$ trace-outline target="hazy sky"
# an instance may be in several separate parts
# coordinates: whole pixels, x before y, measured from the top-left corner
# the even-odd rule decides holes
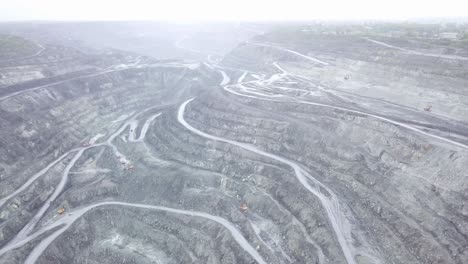
[[[198,20],[287,20],[310,19],[401,19],[417,17],[437,17],[446,16],[455,17],[468,16],[468,0],[330,0],[283,0],[279,1],[271,0],[152,0],[0,0],[0,20],[181,20],[185,21]]]

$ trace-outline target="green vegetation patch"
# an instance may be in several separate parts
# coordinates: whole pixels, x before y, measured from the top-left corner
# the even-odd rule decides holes
[[[39,47],[33,42],[17,36],[12,35],[0,34],[0,59],[12,59],[20,57],[28,56],[32,55],[38,51]]]

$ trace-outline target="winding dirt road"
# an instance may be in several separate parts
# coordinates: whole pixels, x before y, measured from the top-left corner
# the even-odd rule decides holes
[[[282,96],[274,96],[270,94],[265,94],[261,89],[257,89],[254,91],[250,90],[247,94],[236,91],[232,88],[238,87],[241,91],[246,90],[244,84],[248,83],[257,85],[259,87],[267,86],[278,80],[280,78],[289,75],[285,70],[276,64],[275,66],[279,68],[282,72],[281,74],[273,74],[269,80],[258,80],[241,83],[238,83],[230,85],[220,85],[228,92],[240,96],[263,100],[278,102],[298,103],[324,107],[356,114],[363,115],[377,119],[418,133],[433,139],[435,139],[463,149],[468,149],[468,145],[463,143],[458,142],[448,138],[432,134],[407,124],[393,120],[389,118],[370,113],[337,106],[327,104],[308,101],[294,98],[290,98]]]
[[[326,186],[313,177],[298,164],[282,157],[269,153],[259,149],[252,145],[231,140],[216,136],[211,135],[201,131],[188,124],[184,118],[185,107],[195,98],[193,98],[184,102],[179,108],[177,118],[179,122],[187,129],[195,134],[205,138],[230,144],[260,155],[273,159],[282,163],[286,164],[294,170],[297,179],[305,188],[319,199],[326,211],[344,255],[349,264],[356,264],[355,257],[358,254],[367,256],[375,260],[379,263],[378,258],[378,254],[374,252],[370,252],[371,248],[362,246],[367,244],[364,239],[357,233],[352,233],[352,227],[351,223],[354,222],[353,216],[349,212],[345,205],[341,204],[334,193]],[[352,236],[360,238],[361,247],[359,249],[355,247],[355,240]]]
[[[64,232],[77,220],[87,212],[95,208],[105,206],[119,206],[130,207],[153,210],[162,211],[207,219],[218,223],[225,227],[229,231],[236,242],[255,260],[260,264],[266,264],[262,257],[243,236],[239,230],[231,223],[223,218],[202,212],[184,210],[160,206],[113,201],[103,202],[90,205],[80,209],[78,209],[62,217],[57,221],[38,231],[34,236],[36,237],[56,227],[63,226],[48,237],[40,242],[31,252],[25,262],[25,264],[34,264],[48,246],[58,237]],[[22,241],[18,246],[26,243],[28,241]]]
[[[329,63],[303,54],[296,51],[273,45],[258,43],[250,42],[246,42],[251,45],[262,46],[276,49],[284,51],[298,56],[308,60],[325,66],[329,65]]]
[[[116,155],[122,155],[111,142],[126,129],[131,128],[128,137],[130,142],[143,142],[150,125],[161,113],[155,114],[147,118],[140,131],[140,135],[136,137],[136,131],[139,122],[135,118],[155,107],[150,107],[134,115],[127,121],[104,142],[86,147],[74,149],[64,154],[32,177],[24,184],[12,193],[1,200],[0,207],[8,200],[22,192],[47,171],[70,154],[76,152],[73,157],[64,170],[60,182],[53,193],[33,217],[12,240],[0,250],[0,256],[11,250],[22,246],[49,231],[58,229],[39,242],[34,248],[28,256],[25,263],[30,264],[35,263],[49,245],[70,227],[79,218],[89,211],[95,208],[105,206],[120,206],[162,211],[207,219],[218,223],[225,227],[231,234],[235,241],[259,264],[266,264],[262,257],[243,236],[241,233],[233,224],[221,217],[202,212],[192,211],[153,205],[121,202],[117,201],[110,201],[97,203],[81,208],[70,211],[66,214],[50,220],[50,219],[35,231],[34,230],[47,211],[63,190],[67,182],[70,171],[78,160],[86,150],[100,146],[109,146],[113,148]]]
[[[369,38],[363,38],[366,40],[376,44],[379,45],[389,48],[396,49],[407,53],[424,56],[442,58],[446,59],[463,60],[468,60],[468,57],[457,56],[455,55],[450,55],[438,54],[421,52],[407,49],[396,46]]]

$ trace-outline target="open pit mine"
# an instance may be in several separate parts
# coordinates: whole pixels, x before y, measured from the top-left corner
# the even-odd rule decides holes
[[[428,39],[392,36],[371,30],[338,34],[314,31],[305,25],[226,24],[214,26],[158,25],[147,23],[91,23],[0,24],[0,263],[10,264],[101,263],[213,263],[416,264],[468,264],[468,46]]]

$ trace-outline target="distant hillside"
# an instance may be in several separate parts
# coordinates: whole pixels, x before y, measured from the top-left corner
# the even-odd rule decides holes
[[[17,36],[2,34],[0,34],[0,60],[14,59],[19,57],[23,57],[33,55],[40,50],[39,46],[33,42]]]

